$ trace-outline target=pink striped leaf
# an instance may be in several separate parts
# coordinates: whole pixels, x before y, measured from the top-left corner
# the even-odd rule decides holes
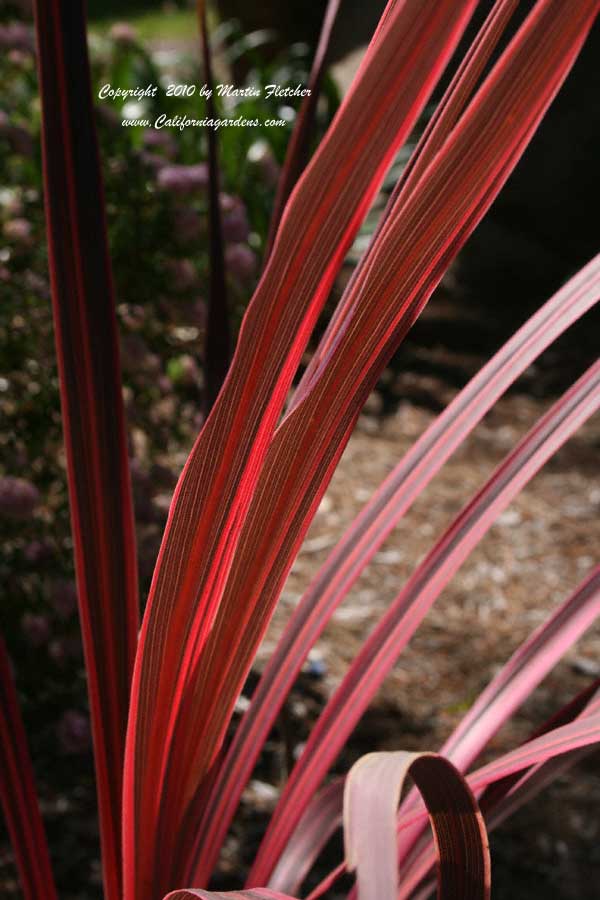
[[[309,803],[299,824],[278,861],[270,880],[271,886],[294,893],[298,893],[304,880],[323,849],[329,840],[342,824],[344,787],[345,778],[338,778],[320,790]]]
[[[600,742],[600,704],[594,704],[595,712],[578,717],[575,721],[552,730],[529,742],[469,775],[466,780],[476,795],[487,786],[532,767],[538,767],[584,749],[589,749]],[[431,867],[435,858],[433,848],[429,846],[420,852],[414,865],[403,875],[397,900],[408,900]],[[406,826],[425,818],[425,811],[412,811],[400,822],[400,827]]]
[[[600,611],[600,567],[597,567],[547,621],[536,630],[495,677],[439,752],[463,772],[487,743],[493,734],[534,689],[544,676],[589,626]],[[269,883],[279,889],[297,891],[308,870],[323,848],[330,835],[323,833],[323,820],[329,821],[336,828],[341,816],[343,784],[336,780],[313,798],[278,862]],[[398,854],[400,865],[414,847],[425,825],[418,823],[413,826],[403,828],[399,836]],[[419,795],[414,789],[402,803],[398,814],[400,819],[415,806]],[[427,839],[410,857],[420,860]],[[558,767],[573,764],[560,759],[547,765]],[[560,723],[553,717],[547,728]],[[585,751],[574,751],[573,756],[582,755]],[[480,801],[484,813],[489,806]],[[551,781],[552,769],[546,777]],[[308,861],[303,867],[302,856]]]
[[[478,798],[489,831],[496,827],[510,815],[536,795],[550,782],[596,748],[593,744],[560,755],[522,771],[515,772],[488,785]],[[414,896],[415,887],[421,882],[435,861],[435,851],[425,834],[412,847],[409,857],[400,865],[401,875],[401,889],[398,895],[406,898]],[[571,722],[577,717],[600,712],[600,679],[598,679],[554,715],[532,735],[531,740],[549,732],[554,728]],[[434,885],[430,884],[418,891],[418,897],[429,895]],[[414,825],[400,831],[400,837]]]
[[[165,896],[164,900],[195,900],[195,898],[200,898],[200,900],[294,900],[294,898],[281,893],[266,889],[258,889],[246,891],[220,892],[214,892],[197,889],[185,889],[174,891]]]
[[[489,898],[491,880],[489,850],[485,826],[475,798],[463,777],[450,762],[434,753],[371,753],[358,761],[348,773],[344,795],[344,830],[346,865],[349,871],[356,869],[359,900],[396,900],[398,891],[397,840],[397,809],[403,785],[407,775],[412,777],[425,802],[434,836],[438,860],[438,898]]]
[[[179,813],[179,786],[164,787],[166,772],[175,780],[190,769],[185,742],[178,742],[178,758],[186,763],[172,766],[167,761],[182,692],[211,630],[241,529],[279,414],[307,341],[342,260],[394,154],[412,128],[459,39],[474,5],[474,0],[426,2],[409,0],[393,5],[385,31],[340,108],[332,126],[298,184],[286,209],[272,254],[244,320],[232,365],[221,393],[188,460],[177,487],[159,557],[140,638],[141,648],[135,667],[125,772],[126,899],[162,893],[169,887],[175,820]],[[215,753],[215,742],[201,741],[206,748],[205,770]],[[194,784],[199,784],[203,775],[193,766]],[[159,817],[158,796],[166,813]]]
[[[474,89],[475,85],[504,30],[517,4],[517,0],[496,0],[480,31],[460,62],[457,70],[418,142],[391,195],[371,240],[370,244],[353,273],[302,378],[295,390],[290,406],[291,409],[301,400],[313,382],[315,374],[326,360],[332,341],[353,305],[354,298],[353,289],[358,276],[368,263],[371,251],[376,244],[382,229],[392,211],[416,183],[452,131]]]
[[[217,747],[221,742],[230,712],[293,560],[366,397],[383,366],[420,311],[447,264],[469,234],[505,180],[575,58],[591,22],[591,8],[580,7],[580,18],[566,15],[564,5],[541,2],[491,74],[455,133],[448,141],[397,217],[391,216],[381,235],[380,245],[367,272],[355,284],[362,298],[355,317],[341,333],[329,366],[311,388],[310,395],[284,419],[269,450],[253,501],[241,531],[240,541],[205,655],[199,655],[181,708],[172,747],[184,748],[187,733],[189,752],[197,753],[197,760],[186,772],[187,784],[180,787],[180,797],[189,797],[186,822],[195,824],[194,783],[200,783],[207,747],[205,739],[199,741],[197,727]],[[207,842],[197,839],[199,855],[193,872],[202,884],[209,873]],[[520,66],[531,74],[514,80]],[[539,66],[543,75],[530,77]]]
[[[454,763],[460,771],[466,771],[497,731],[533,691],[561,658],[600,615],[600,566],[597,566],[573,593],[530,637],[513,655],[479,697],[439,752]],[[399,848],[399,857],[401,862],[418,835],[418,827],[414,832],[404,831]],[[417,798],[414,792],[403,801],[400,816],[410,810]]]
[[[511,453],[454,521],[417,569],[368,639],[316,724],[281,796],[249,877],[249,884],[268,879],[277,860],[306,806],[370,701],[434,601],[499,515],[522,488],[561,445],[600,405],[600,362],[596,362],[585,374],[540,420]]]
[[[600,298],[600,257],[596,257],[532,317],[474,378],[427,430],[385,480],[334,549],[299,602],[253,694],[250,705],[238,727],[205,806],[199,834],[203,836],[203,852],[214,860],[261,749],[312,645],[317,640],[333,614],[394,527],[449,457],[506,389],[557,336]]]
[[[596,679],[591,684],[557,712],[530,736],[529,741],[539,737],[558,727],[569,723],[578,718],[600,712],[600,679]],[[529,774],[533,775],[535,770],[547,766],[551,768],[554,764],[558,765],[561,760],[551,760],[550,762],[534,766],[529,773],[513,775],[499,781],[487,787],[480,797],[482,805],[485,810],[496,810],[508,794],[512,792],[516,785],[524,783],[527,779]],[[582,751],[574,751],[573,756],[587,752],[591,752],[590,748],[586,748]]]
[[[320,91],[324,76],[333,28],[341,5],[341,0],[328,0],[311,70],[306,86],[310,93],[303,98],[295,121],[278,184],[270,221],[265,256],[268,260],[284,208],[291,193],[306,164],[309,153],[309,146],[313,131]]]
[[[518,780],[503,799],[492,809],[488,817],[490,830],[497,827],[524,805],[528,803],[550,784],[573,767],[592,752],[597,751],[595,746],[591,744],[536,765]]]

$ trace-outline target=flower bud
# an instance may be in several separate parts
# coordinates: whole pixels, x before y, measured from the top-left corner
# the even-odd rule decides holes
[[[134,28],[130,24],[123,22],[117,22],[110,27],[109,36],[115,43],[126,45],[134,45],[137,40],[137,34]]]
[[[88,717],[75,710],[66,710],[57,726],[57,736],[62,750],[65,754],[72,755],[81,753],[87,750],[90,745],[90,729]]]
[[[167,165],[162,168],[158,174],[157,181],[158,186],[163,190],[175,193],[187,194],[196,190],[204,189],[209,184],[209,174],[207,165],[203,162],[192,166],[180,165]]]
[[[47,617],[39,614],[27,613],[22,617],[21,624],[22,630],[31,646],[37,648],[47,643],[50,636],[50,628]]]
[[[249,281],[255,273],[257,265],[257,260],[255,254],[246,244],[236,243],[227,247],[225,253],[225,260],[228,273],[233,277],[241,281]]]
[[[0,515],[15,519],[26,519],[30,517],[39,503],[40,496],[36,487],[26,480],[10,476],[0,477]]]
[[[71,617],[77,608],[77,591],[75,582],[61,579],[55,582],[51,590],[50,601],[54,610],[61,619],[65,620]]]
[[[220,205],[222,216],[222,227],[224,240],[228,243],[237,243],[247,241],[250,230],[246,210],[244,204],[239,198],[224,194],[220,194]]]

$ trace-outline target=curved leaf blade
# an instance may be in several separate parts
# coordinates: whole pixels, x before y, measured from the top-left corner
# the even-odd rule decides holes
[[[486,829],[475,798],[463,777],[449,761],[435,754],[398,752],[369,754],[358,761],[347,775],[344,797],[344,831],[347,869],[357,871],[357,883],[359,900],[396,900],[398,892],[397,839],[397,808],[406,776],[412,777],[425,802],[433,831],[438,859],[438,896],[440,900],[460,897],[466,900],[489,900],[491,885],[491,870]]]

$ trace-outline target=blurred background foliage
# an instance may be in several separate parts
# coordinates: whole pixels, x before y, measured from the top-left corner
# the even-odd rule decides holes
[[[13,656],[21,661],[17,675],[60,888],[65,898],[100,896],[97,833],[84,670],[79,637],[44,231],[40,150],[40,114],[29,0],[5,0],[0,9],[0,212],[0,336],[2,359],[0,375],[0,577],[3,583],[2,628]],[[202,422],[203,376],[202,365],[208,261],[206,136],[200,128],[125,128],[121,119],[204,114],[201,97],[166,97],[166,84],[202,84],[195,10],[183,0],[89,0],[90,44],[94,91],[104,84],[125,89],[152,84],[163,86],[156,98],[96,103],[121,340],[142,595],[147,591],[176,478]],[[380,413],[403,399],[438,409],[515,327],[596,251],[597,230],[591,198],[597,185],[596,140],[600,130],[596,30],[522,163],[382,379],[374,408]],[[278,102],[260,97],[218,101],[220,115],[260,120],[281,116],[286,126],[220,129],[221,197],[232,325],[235,331],[257,281],[276,184],[299,101]],[[210,11],[217,80],[243,86],[273,83],[293,87],[306,81],[325,2],[249,3],[222,0]],[[588,317],[521,380],[519,389],[538,395],[560,389],[595,351],[595,330]],[[368,40],[383,4],[346,0],[332,50],[336,61]],[[328,76],[320,103],[316,144],[339,103],[337,83]],[[336,288],[338,294],[377,219],[370,214]],[[18,896],[12,863],[0,849],[0,890]],[[379,209],[406,159],[406,149],[398,157],[375,207]],[[477,24],[490,6],[486,0],[478,13]],[[336,82],[348,83],[344,70]]]

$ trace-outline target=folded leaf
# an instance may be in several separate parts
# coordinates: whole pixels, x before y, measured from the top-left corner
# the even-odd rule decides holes
[[[501,824],[506,818],[535,796],[557,777],[595,749],[592,743],[580,748],[574,749],[532,766],[524,771],[518,770],[490,784],[478,798],[489,831]],[[430,841],[422,838],[412,849],[411,858],[401,865],[401,886],[397,900],[406,900],[415,896],[415,888],[422,882],[434,863],[436,855]],[[547,734],[556,724],[567,724],[577,717],[594,714],[600,711],[600,679],[579,695],[540,729],[540,734]],[[434,884],[428,884],[416,895],[422,900],[430,894]],[[400,838],[405,833],[400,830]]]
[[[574,592],[530,637],[513,655],[479,697],[439,751],[462,771],[466,771],[497,731],[534,690],[560,659],[592,624],[600,614],[600,566],[597,566]],[[419,832],[418,826],[414,831],[406,830],[401,837],[399,857],[401,863]],[[403,801],[400,815],[409,811],[417,800],[414,792]]]
[[[449,761],[434,753],[371,753],[358,761],[347,775],[344,797],[344,832],[347,869],[356,871],[359,900],[396,900],[398,892],[397,839],[397,809],[405,777],[410,774],[423,797],[435,838],[438,861],[438,898],[489,898],[491,877],[489,851],[485,826],[475,798],[463,777]]]
[[[545,675],[591,623],[600,611],[600,567],[597,567],[565,602],[532,634],[494,678],[441,749],[440,753],[463,772],[502,724],[532,691]],[[282,890],[297,891],[308,870],[328,840],[328,834],[323,829],[323,820],[336,827],[341,816],[343,783],[336,780],[313,798],[284,851],[270,879],[270,886]],[[409,872],[415,862],[421,871],[423,852],[430,852],[428,837],[419,839],[425,826],[422,821],[400,830],[398,846],[398,859],[402,873],[406,864]],[[544,726],[542,733],[560,724],[565,724],[579,714],[597,688],[595,684],[573,703]],[[505,783],[499,782],[493,785],[492,792],[486,791],[479,800],[483,813],[491,806],[494,813],[499,800],[512,788],[508,784],[501,795],[497,790]],[[554,771],[573,764],[586,750],[573,751],[572,759],[561,758],[548,763],[547,781],[552,779]],[[398,815],[401,821],[419,802],[418,792],[414,788],[400,806]],[[509,807],[511,811],[526,800],[524,787]],[[530,788],[532,792],[540,790],[543,783],[541,775]],[[515,775],[512,782],[525,781],[528,776]],[[488,828],[496,822],[496,817],[488,820]],[[595,711],[593,706],[587,708],[587,714]],[[410,861],[403,863],[410,853]]]
[[[246,891],[222,892],[211,892],[199,889],[185,889],[171,892],[163,900],[194,900],[194,898],[201,898],[201,900],[295,900],[287,895],[265,889],[258,889]]]

